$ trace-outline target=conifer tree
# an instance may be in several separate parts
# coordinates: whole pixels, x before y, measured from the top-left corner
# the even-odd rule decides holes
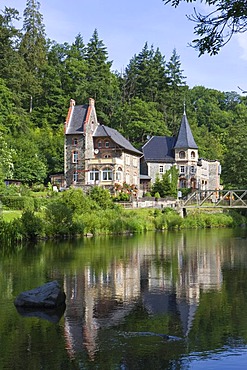
[[[26,79],[26,83],[23,87],[24,90],[29,97],[29,101],[25,101],[25,107],[31,111],[33,106],[38,105],[38,99],[42,92],[41,80],[43,67],[46,63],[46,50],[45,27],[43,23],[43,17],[39,10],[40,8],[40,3],[36,0],[27,0],[26,7],[23,14],[24,19],[23,24],[23,31],[24,33],[20,45],[19,52],[25,61],[27,74]]]
[[[87,87],[83,90],[86,95],[86,100],[90,96],[96,100],[97,108],[97,113],[99,120],[106,124],[109,123],[109,117],[111,116],[113,107],[114,101],[119,95],[118,91],[119,91],[117,78],[111,71],[112,62],[108,60],[108,54],[107,49],[103,42],[98,35],[97,29],[95,29],[92,36],[87,45],[85,58],[87,65],[87,74],[86,78],[87,82]]]

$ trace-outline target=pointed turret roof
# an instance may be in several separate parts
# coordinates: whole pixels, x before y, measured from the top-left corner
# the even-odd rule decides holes
[[[194,149],[198,149],[198,147],[196,143],[195,142],[191,129],[189,125],[185,111],[184,112],[179,131],[177,138],[177,140],[175,144],[174,149],[189,149],[187,148]]]

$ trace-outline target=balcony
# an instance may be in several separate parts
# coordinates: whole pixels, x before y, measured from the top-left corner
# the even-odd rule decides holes
[[[99,165],[97,164],[106,165],[115,165],[115,164],[119,165],[123,165],[123,160],[119,158],[93,158],[88,161],[88,165]]]

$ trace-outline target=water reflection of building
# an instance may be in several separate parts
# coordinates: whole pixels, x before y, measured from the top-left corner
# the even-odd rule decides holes
[[[65,319],[65,333],[68,351],[72,357],[76,353],[86,349],[89,356],[92,360],[98,348],[98,340],[99,330],[117,326],[129,315],[137,303],[142,304],[144,309],[152,315],[161,314],[174,314],[178,315],[183,334],[188,335],[193,324],[193,320],[200,298],[200,291],[211,288],[219,289],[221,285],[221,257],[216,247],[212,250],[188,248],[186,239],[182,235],[175,249],[162,246],[139,249],[138,253],[134,252],[123,261],[114,261],[98,274],[90,265],[80,272],[76,271],[75,276],[65,276],[64,286],[68,298]]]

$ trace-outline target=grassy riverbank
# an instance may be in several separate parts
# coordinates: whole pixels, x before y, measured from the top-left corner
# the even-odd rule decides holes
[[[11,211],[4,212],[0,224],[0,241],[4,243],[9,243],[18,242],[26,240],[36,240],[42,238],[48,238],[75,237],[87,235],[102,235],[132,233],[142,233],[146,231],[168,230],[227,227],[233,227],[245,224],[246,220],[244,217],[235,212],[215,213],[203,213],[198,211],[190,214],[185,218],[180,217],[177,212],[170,208],[161,209],[145,209],[125,210],[121,206],[115,205],[111,208],[86,210],[86,206],[79,212],[75,210],[73,211],[65,204],[58,202],[53,202],[51,205],[37,212],[26,210],[21,213],[14,211],[11,217]]]

